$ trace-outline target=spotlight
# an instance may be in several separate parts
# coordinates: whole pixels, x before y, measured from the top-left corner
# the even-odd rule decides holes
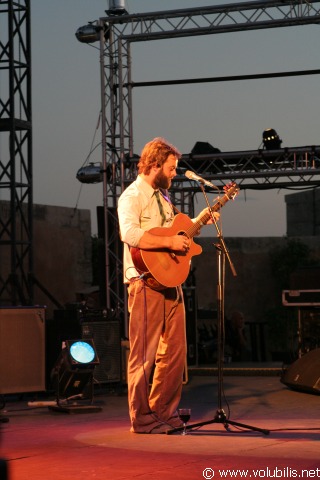
[[[197,141],[193,147],[189,155],[188,154],[188,159],[179,161],[179,168],[184,168],[189,169],[198,173],[207,173],[211,171],[212,161],[210,155],[220,153],[220,149],[213,146],[210,143],[201,141]],[[218,165],[218,160],[215,160],[214,165]]]
[[[133,153],[133,154],[131,157],[130,154],[126,154],[125,156],[124,167],[128,169],[132,167],[134,165],[136,166],[138,163],[140,159],[140,155]]]
[[[270,128],[264,130],[262,135],[264,147],[268,150],[280,149],[282,141],[277,133],[274,129]]]
[[[128,14],[128,12],[126,8],[126,4],[125,0],[109,0],[109,8],[106,12],[107,14],[114,15],[123,15]]]
[[[57,406],[49,406],[51,410],[67,413],[82,413],[92,411],[100,411],[100,408],[92,405],[93,399],[93,373],[95,368],[100,362],[92,339],[86,340],[66,340],[65,345],[60,354],[52,370],[51,375],[52,386],[55,390],[57,402]],[[89,404],[69,403],[71,400],[73,403],[76,397],[83,399],[85,390],[89,391]]]
[[[89,23],[89,24],[78,28],[75,34],[79,42],[84,43],[92,43],[96,42],[100,40],[100,32],[103,28],[100,26]],[[108,28],[105,33],[105,39],[108,31]]]
[[[91,163],[88,165],[80,168],[77,173],[76,177],[81,183],[90,184],[99,183],[103,180],[101,164],[97,164]]]
[[[72,365],[95,365],[100,362],[97,359],[95,351],[93,347],[90,343],[82,341],[77,341],[70,344],[69,348],[70,350],[70,359]]]

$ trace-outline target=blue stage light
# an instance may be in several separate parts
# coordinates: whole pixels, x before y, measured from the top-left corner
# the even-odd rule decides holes
[[[88,343],[84,341],[77,341],[70,345],[70,354],[73,360],[77,362],[82,364],[86,364],[90,363],[94,360],[96,355],[95,352],[94,348]]]

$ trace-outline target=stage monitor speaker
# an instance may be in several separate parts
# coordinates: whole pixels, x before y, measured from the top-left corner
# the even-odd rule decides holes
[[[100,362],[100,364],[95,367],[94,374],[94,382],[100,384],[118,382],[121,380],[121,349],[120,326],[120,321],[108,321],[100,320],[102,321],[82,322],[82,339],[93,339]]]
[[[29,393],[27,392],[45,391],[45,307],[10,307],[0,309],[0,394]]]
[[[198,362],[198,345],[197,322],[197,310],[196,291],[195,287],[184,287],[183,289],[185,305],[186,317],[186,328],[187,350],[187,366],[196,366]]]
[[[78,339],[81,335],[81,329],[80,324],[81,312],[77,309],[63,309],[59,310],[54,310],[54,319],[55,337],[59,344],[59,349],[61,349],[61,343],[67,339]]]
[[[8,464],[6,460],[2,459],[0,459],[0,479],[3,480],[8,480]]]
[[[281,378],[281,382],[291,388],[303,392],[316,394],[320,394],[320,349],[314,349],[305,354],[285,370]]]

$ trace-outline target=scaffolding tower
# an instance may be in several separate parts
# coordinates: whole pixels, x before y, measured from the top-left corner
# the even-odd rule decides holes
[[[0,87],[0,193],[1,197],[0,234],[0,305],[33,305],[33,283],[31,279],[33,268],[32,210],[33,206],[32,191],[32,128],[31,105],[31,50],[30,27],[30,0],[8,1],[0,0],[0,74],[1,78]]]
[[[102,148],[104,179],[104,199],[105,225],[109,226],[108,215],[114,228],[106,229],[105,236],[107,301],[112,308],[117,308],[127,316],[125,297],[126,293],[118,279],[122,277],[122,258],[111,248],[118,233],[115,212],[118,198],[122,191],[136,176],[136,161],[134,157],[134,145],[132,99],[133,89],[147,86],[239,80],[246,77],[232,77],[145,82],[133,83],[131,70],[132,64],[131,43],[146,42],[170,38],[188,37],[251,30],[318,24],[320,20],[320,2],[311,0],[264,0],[223,5],[128,15],[126,11],[109,11],[107,17],[103,17],[98,20],[96,26],[100,36],[101,95],[102,113]],[[241,188],[278,188],[296,184],[315,187],[320,185],[319,145],[301,148],[283,149],[269,153],[264,151],[234,152],[193,156],[185,155],[179,164],[197,172],[197,166],[202,166],[202,174],[207,180],[212,180],[221,187],[231,180],[241,184]],[[190,188],[183,175],[175,178],[170,190],[175,204],[185,213],[193,215],[193,197],[189,193]],[[320,70],[282,73],[277,76],[315,74],[319,74]],[[264,78],[260,75],[250,75],[246,78]]]
[[[96,21],[96,25],[100,35],[100,54],[102,129],[103,186],[106,289],[106,306],[117,309],[126,316],[125,290],[122,284],[122,259],[116,213],[117,200],[122,191],[136,177],[136,159],[134,155],[132,97],[133,89],[147,87],[147,82],[133,83],[131,73],[132,60],[131,43],[241,31],[315,24],[320,23],[320,0],[263,0],[215,6],[137,14],[113,11]],[[0,0],[0,190],[3,201],[0,219],[0,303],[7,305],[33,305],[33,231],[32,162],[30,0]],[[201,174],[221,186],[230,181],[237,181],[243,188],[277,188],[292,184],[318,186],[320,170],[319,163],[319,146],[308,146],[295,149],[281,149],[270,155],[260,151],[246,152],[234,152],[205,155],[207,168]],[[180,210],[191,216],[193,212],[193,200],[188,191],[189,185],[183,176],[177,176],[172,188],[173,200]],[[212,79],[178,79],[175,83],[219,81],[230,81],[234,78],[216,78]],[[182,158],[186,168],[197,170],[197,158],[186,155]],[[290,72],[291,75],[316,74],[320,71],[313,70],[309,72]],[[172,80],[152,83],[171,84]],[[204,165],[200,154],[199,165]]]

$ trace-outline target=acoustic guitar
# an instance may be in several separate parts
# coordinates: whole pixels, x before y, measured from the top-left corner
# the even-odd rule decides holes
[[[173,251],[166,249],[162,249],[144,250],[133,246],[130,250],[131,256],[136,269],[150,287],[159,290],[170,287],[175,287],[181,284],[186,280],[189,273],[191,258],[202,253],[202,247],[194,242],[193,238],[199,230],[210,218],[210,212],[205,212],[197,221],[193,221],[185,214],[180,213],[175,216],[171,227],[158,227],[152,228],[149,232],[155,235],[164,236],[179,235],[183,235],[190,240],[190,247],[188,251]],[[230,200],[235,198],[239,191],[239,188],[234,181],[224,187],[225,194],[211,207],[212,212],[216,212]]]

